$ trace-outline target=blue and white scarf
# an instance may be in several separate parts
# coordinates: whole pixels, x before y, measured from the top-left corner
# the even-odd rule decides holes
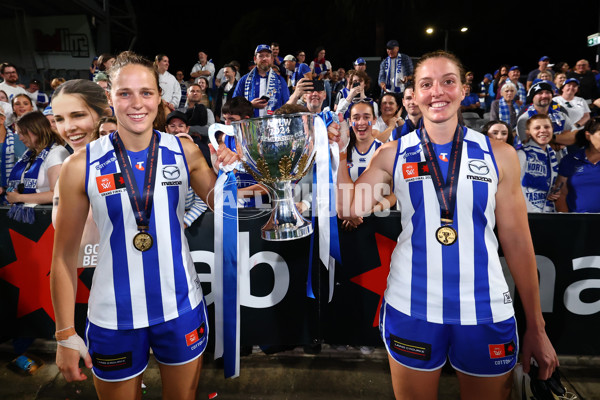
[[[2,149],[0,169],[0,187],[6,187],[7,185],[8,179],[15,164],[15,141],[14,132],[8,128],[6,128],[6,137]]]
[[[266,110],[270,116],[279,107],[278,102],[279,96],[278,95],[281,91],[281,81],[278,74],[272,69],[270,69],[267,76],[267,89],[265,94],[270,97]],[[260,85],[259,81],[260,77],[257,73],[257,66],[248,74],[244,83],[244,97],[250,101],[260,96]],[[256,90],[252,89],[257,86]]]
[[[517,105],[517,111],[521,111],[520,110],[525,108],[526,106],[527,96],[527,92],[523,84],[519,82],[518,81],[514,82],[507,78],[506,82],[510,82],[517,86],[517,97],[514,99],[517,99],[522,102],[522,104],[519,108]]]
[[[8,191],[16,191],[19,184],[23,183],[24,187],[23,194],[36,193],[38,176],[41,166],[48,155],[53,144],[52,144],[45,148],[33,159],[33,150],[28,150],[14,166],[8,180]]]
[[[537,192],[542,194],[545,200],[550,189],[554,185],[558,172],[558,162],[555,151],[548,144],[544,150],[538,146],[535,142],[531,141],[522,146],[521,150],[526,154],[526,162],[524,168],[524,173],[521,184],[525,188],[530,188]],[[554,202],[547,200],[538,205],[533,201],[527,199],[533,206],[540,209],[540,211],[554,211]]]
[[[503,97],[499,101],[499,117],[500,121],[506,122],[508,124],[512,127],[514,128],[511,118],[510,106],[509,105]],[[516,105],[514,101],[512,103],[513,113],[514,113],[516,109]]]
[[[399,53],[396,58],[396,66],[392,80],[392,75],[391,66],[392,60],[389,55],[384,61],[384,69],[386,77],[386,87],[391,90],[398,93],[402,91],[403,84],[397,81],[402,75],[402,58]]]
[[[328,70],[326,61],[324,58],[322,63],[319,62],[318,59],[314,59],[313,62],[314,71],[320,78],[320,76],[325,74]]]
[[[548,117],[551,119],[553,127],[553,134],[561,134],[565,127],[565,117],[564,113],[560,112],[560,107],[556,102],[552,101],[548,109]],[[531,117],[539,113],[532,104],[527,110],[528,116]]]
[[[19,185],[23,184],[22,194],[29,194],[37,192],[37,182],[40,170],[54,143],[42,150],[34,159],[32,150],[28,150],[14,166],[9,177],[7,191],[18,191]],[[23,203],[14,203],[8,213],[8,217],[14,220],[25,223],[32,224],[35,222],[35,215],[32,207],[24,207]]]

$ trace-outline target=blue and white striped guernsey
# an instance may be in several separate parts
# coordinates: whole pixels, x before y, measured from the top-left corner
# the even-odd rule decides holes
[[[404,314],[435,323],[471,325],[503,321],[511,317],[514,313],[508,287],[504,278],[498,254],[498,242],[493,231],[495,224],[495,198],[498,181],[498,171],[488,137],[467,128],[464,139],[453,226],[459,235],[454,245],[444,246],[437,241],[435,233],[440,226],[440,206],[421,145],[420,130],[416,130],[398,140],[398,149],[394,169],[394,190],[401,211],[402,229],[397,245],[393,253],[385,298],[390,305]]]
[[[107,329],[135,329],[149,326],[173,319],[194,308],[201,302],[203,296],[184,232],[183,221],[185,202],[189,184],[189,172],[179,139],[171,134],[159,133],[159,149],[154,198],[149,231],[154,239],[154,246],[146,252],[139,252],[133,245],[133,237],[138,231],[131,205],[116,159],[111,134],[87,145],[86,189],[100,236],[98,259],[89,300],[88,319],[94,324]]]
[[[355,146],[352,148],[351,155],[351,160],[347,163],[349,174],[352,180],[352,181],[356,181],[365,170],[376,151],[382,144],[379,140],[375,139],[369,148],[364,154],[359,152]]]

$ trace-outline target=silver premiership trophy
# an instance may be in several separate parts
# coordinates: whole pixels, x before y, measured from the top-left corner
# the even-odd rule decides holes
[[[261,228],[261,235],[264,240],[279,241],[297,239],[310,235],[313,231],[311,222],[302,217],[294,204],[292,182],[301,179],[310,169],[315,159],[314,120],[316,115],[307,112],[295,114],[277,115],[235,121],[231,125],[213,124],[209,129],[209,137],[214,148],[219,148],[214,135],[218,131],[235,137],[237,150],[246,171],[252,175],[255,180],[269,188],[272,194],[272,210],[269,221]]]

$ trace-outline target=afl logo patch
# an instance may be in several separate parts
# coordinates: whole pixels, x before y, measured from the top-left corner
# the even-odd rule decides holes
[[[174,180],[179,178],[180,176],[180,171],[178,167],[176,166],[165,166],[162,171],[163,175],[164,178],[168,180]]]
[[[487,175],[489,172],[489,168],[484,160],[470,160],[468,164],[469,170],[473,173],[479,175]]]

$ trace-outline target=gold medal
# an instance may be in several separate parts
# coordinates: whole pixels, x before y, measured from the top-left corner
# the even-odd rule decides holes
[[[448,225],[444,225],[437,229],[436,233],[436,237],[439,243],[446,246],[449,246],[455,243],[457,239],[457,233],[455,229]]]
[[[153,245],[153,237],[147,232],[139,232],[134,236],[133,240],[133,244],[136,249],[142,252],[149,250]]]

